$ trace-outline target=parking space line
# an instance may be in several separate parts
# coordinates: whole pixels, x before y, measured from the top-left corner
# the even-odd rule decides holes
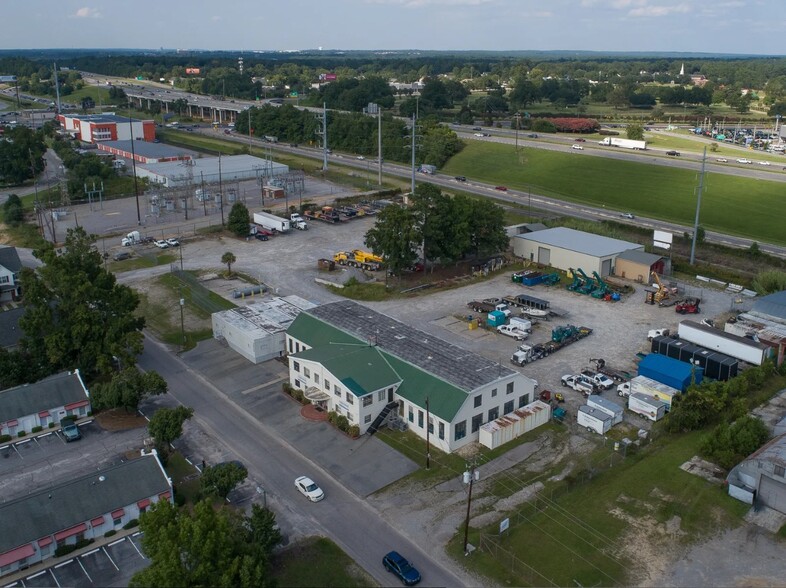
[[[20,581],[22,586],[26,586],[23,584],[25,583],[20,580],[11,584],[6,585],[5,584],[3,588],[13,588],[19,585]]]
[[[119,571],[119,567],[116,565],[111,556],[107,552],[105,547],[102,547],[102,549],[105,554],[109,560],[116,569],[118,571]]]
[[[242,395],[246,395],[252,392],[262,389],[266,387],[288,379],[289,375],[286,375],[258,385],[247,389],[240,392]]]
[[[25,439],[25,440],[17,442],[15,445],[19,446],[30,442],[32,440],[30,439]]]
[[[34,579],[42,575],[46,574],[48,570],[42,570],[42,571],[27,577],[24,579],[30,580]]]
[[[77,562],[83,571],[84,573],[91,583],[92,585],[93,581],[91,577],[86,570],[79,559],[77,559]]]
[[[54,573],[50,567],[49,569],[50,575],[51,575],[56,584],[57,584],[58,588],[61,588],[61,586],[59,583],[59,582],[54,574]]]
[[[109,545],[108,543],[108,547],[110,547],[123,542],[126,541],[126,537],[124,537],[110,543]]]
[[[59,569],[59,568],[69,564],[73,562],[74,561],[73,558],[66,561],[60,563],[54,566],[55,569]]]
[[[16,444],[12,444],[11,447],[13,447],[13,448],[20,458],[24,459],[22,455],[19,452],[16,446]]]
[[[38,436],[38,438],[41,438],[49,436],[53,434],[53,432],[48,432]]]
[[[82,558],[95,553],[99,551],[99,548],[96,548],[92,550],[80,555]]]
[[[147,559],[141,552],[137,547],[134,541],[130,541],[131,544],[138,553],[142,559]],[[133,535],[134,537],[141,533],[137,533]]]

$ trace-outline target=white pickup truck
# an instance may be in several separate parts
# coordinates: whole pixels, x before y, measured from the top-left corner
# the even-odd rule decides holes
[[[497,327],[498,332],[502,334],[513,338],[518,341],[521,341],[527,338],[529,334],[525,331],[521,329],[514,325],[507,324],[505,325],[501,325]]]
[[[581,374],[582,375],[588,378],[599,387],[605,390],[611,389],[614,385],[614,381],[610,378],[604,374],[596,372],[589,370],[583,370]]]
[[[598,386],[591,380],[585,376],[578,374],[576,375],[564,375],[561,379],[561,384],[566,387],[569,387],[581,393],[586,397],[594,393]]]

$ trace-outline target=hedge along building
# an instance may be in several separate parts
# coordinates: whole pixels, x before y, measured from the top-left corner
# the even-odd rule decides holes
[[[339,301],[301,312],[287,331],[287,347],[290,385],[301,390],[312,402],[346,417],[350,424],[358,426],[361,434],[372,434],[390,418],[402,419],[412,431],[424,439],[428,435],[433,445],[449,453],[477,439],[481,426],[534,401],[537,382],[509,368],[480,356],[351,301]]]

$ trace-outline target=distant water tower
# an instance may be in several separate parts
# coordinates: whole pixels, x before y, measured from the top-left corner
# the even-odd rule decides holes
[[[239,73],[242,74],[243,72],[243,57],[239,57],[238,59],[238,63]]]

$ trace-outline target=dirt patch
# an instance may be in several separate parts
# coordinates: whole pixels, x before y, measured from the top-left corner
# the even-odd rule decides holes
[[[708,481],[720,485],[725,481],[726,476],[726,472],[718,466],[700,458],[694,455],[689,461],[682,464],[680,469],[703,478]]]
[[[158,325],[165,324],[173,328],[180,324],[180,307],[177,294],[167,287],[158,282],[156,277],[141,280],[137,280],[130,286],[146,298],[148,305],[155,309]],[[183,326],[186,331],[193,332],[211,328],[211,319],[197,316],[186,305],[183,310]],[[151,324],[149,326],[155,330],[157,325]]]
[[[147,425],[147,421],[144,417],[137,413],[129,413],[122,409],[112,409],[96,415],[95,420],[104,430],[111,431],[120,431],[133,429],[143,427]]]

